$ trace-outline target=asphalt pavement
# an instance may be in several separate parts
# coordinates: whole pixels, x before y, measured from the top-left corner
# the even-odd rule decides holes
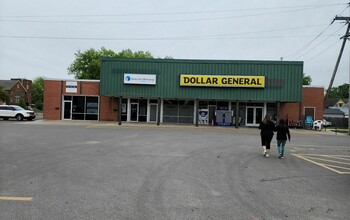
[[[287,142],[285,159],[277,158],[276,140],[273,140],[270,158],[263,158],[260,143],[259,129],[253,128],[229,128],[225,127],[164,125],[123,123],[120,127],[114,122],[65,121],[45,121],[40,119],[33,121],[0,121],[0,207],[1,219],[175,219],[344,219],[350,217],[350,137],[328,131],[316,131],[297,129],[291,129],[292,138],[291,142]]]

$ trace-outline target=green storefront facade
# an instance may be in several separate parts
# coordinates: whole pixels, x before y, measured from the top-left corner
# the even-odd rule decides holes
[[[265,114],[270,113],[274,118],[278,118],[280,105],[302,101],[303,62],[269,61],[200,60],[164,59],[129,59],[101,58],[100,92],[101,96],[115,97],[118,105],[118,121],[158,123],[176,123],[207,124],[257,126]]]

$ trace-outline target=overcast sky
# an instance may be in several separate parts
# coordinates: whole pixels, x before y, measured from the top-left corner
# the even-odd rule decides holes
[[[312,85],[328,87],[342,42],[341,38],[345,33],[347,24],[337,21],[330,25],[336,15],[349,16],[348,2],[340,0],[222,0],[210,1],[178,0],[174,1],[156,0],[79,0],[62,0],[58,1],[42,0],[0,0],[0,79],[9,79],[15,77],[34,79],[39,76],[54,78],[72,79],[73,75],[68,75],[67,68],[75,59],[74,53],[92,48],[98,50],[102,47],[118,52],[128,48],[134,51],[149,51],[155,57],[163,58],[167,56],[177,59],[257,60],[278,60],[295,61],[304,61],[304,73],[312,77]],[[338,86],[349,82],[350,42],[348,40],[333,86]]]

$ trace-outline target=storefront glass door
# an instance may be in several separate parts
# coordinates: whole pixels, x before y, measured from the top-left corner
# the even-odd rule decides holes
[[[64,101],[63,115],[63,119],[70,120],[72,119],[72,101]]]
[[[215,122],[213,121],[215,117],[215,112],[217,108],[216,109],[216,105],[210,105],[208,106],[209,110],[209,114],[208,112],[209,116],[209,122],[208,120],[209,124],[211,124]]]
[[[157,117],[158,105],[156,104],[150,104],[150,122],[157,122]]]
[[[138,103],[131,103],[131,114],[130,121],[135,122],[139,121],[138,120]]]
[[[249,126],[259,126],[259,125],[263,118],[263,107],[247,107],[246,110],[246,125]]]

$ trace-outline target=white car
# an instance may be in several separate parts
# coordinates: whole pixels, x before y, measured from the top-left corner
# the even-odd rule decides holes
[[[33,120],[36,116],[34,112],[35,111],[27,110],[26,110],[19,106],[15,105],[0,105],[0,118],[3,118],[3,120],[7,120],[10,118],[14,118],[20,121],[24,119],[31,120]]]
[[[324,119],[323,120],[323,126],[327,127],[328,126],[332,126],[332,123]]]
[[[331,126],[332,124],[331,122],[327,121],[324,119],[322,120],[315,120],[313,123],[313,130],[320,130],[324,127]]]

